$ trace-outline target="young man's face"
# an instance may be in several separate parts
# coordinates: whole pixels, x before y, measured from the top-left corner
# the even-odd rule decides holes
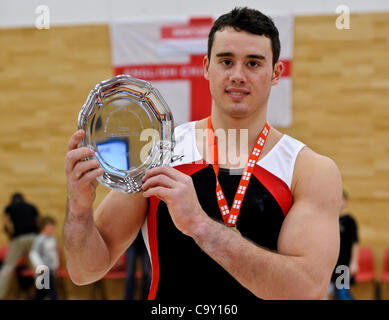
[[[277,84],[282,72],[283,65],[278,62],[273,69],[272,58],[273,60],[271,41],[269,38],[249,33],[245,31],[235,31],[232,27],[227,27],[215,33],[214,41],[211,51],[211,58],[205,57],[204,62],[205,78],[209,80],[213,106],[230,115],[237,118],[250,116],[262,108],[266,108],[267,102],[270,92],[271,86]]]

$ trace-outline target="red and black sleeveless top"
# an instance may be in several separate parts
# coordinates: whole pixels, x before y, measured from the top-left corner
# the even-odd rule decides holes
[[[152,269],[152,282],[148,299],[179,301],[229,301],[258,299],[249,291],[245,288],[222,267],[202,250],[192,238],[181,233],[174,225],[168,211],[166,204],[155,197],[150,198],[148,217],[142,227],[143,236],[151,259]],[[284,219],[293,203],[291,188],[294,165],[299,151],[304,147],[302,143],[284,134],[279,142],[274,146],[270,152],[257,162],[243,201],[237,223],[237,227],[244,237],[262,247],[273,251],[277,251],[278,236]],[[184,156],[171,164],[174,168],[192,177],[193,182],[199,202],[205,212],[213,219],[223,221],[216,198],[216,178],[212,166],[204,161],[196,148],[195,137],[195,122],[191,122],[178,126],[175,130],[176,147],[173,154]],[[218,178],[230,208],[240,180],[243,169],[221,169]]]

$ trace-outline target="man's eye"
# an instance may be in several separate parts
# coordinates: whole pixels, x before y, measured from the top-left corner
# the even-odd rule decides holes
[[[221,63],[226,66],[229,66],[233,63],[229,60],[222,60]]]
[[[248,63],[249,67],[255,67],[259,66],[258,62],[254,61],[251,61]]]

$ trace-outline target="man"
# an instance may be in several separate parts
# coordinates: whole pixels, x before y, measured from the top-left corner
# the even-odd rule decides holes
[[[144,243],[142,235],[139,233],[135,240],[131,245],[126,251],[126,276],[124,298],[126,300],[136,300],[136,280],[137,263],[139,258],[141,263],[142,276],[140,290],[140,299],[145,300],[147,299],[151,282],[151,275],[150,271],[151,267],[148,253]]]
[[[5,208],[4,217],[4,224],[7,232],[11,239],[7,256],[0,271],[0,299],[4,299],[8,291],[13,272],[22,257],[26,257],[31,247],[32,243],[38,232],[37,220],[39,213],[35,206],[25,201],[23,195],[20,193],[16,193],[12,195],[11,203]]]
[[[76,132],[69,141],[65,170],[68,178],[68,203],[69,209],[64,228],[64,242],[70,276],[75,284],[88,284],[102,277],[132,242],[141,227],[151,258],[153,276],[149,299],[179,299],[189,301],[198,299],[226,301],[234,299],[322,299],[325,295],[339,250],[339,232],[338,219],[342,190],[340,173],[333,161],[314,152],[296,140],[266,125],[267,105],[271,86],[278,84],[284,66],[278,61],[280,48],[277,29],[271,20],[258,11],[245,8],[237,8],[217,19],[209,35],[208,55],[204,59],[204,76],[209,82],[212,99],[212,113],[210,118],[182,125],[175,129],[176,146],[175,154],[184,153],[184,157],[171,165],[148,170],[143,179],[142,193],[127,195],[111,190],[93,215],[92,206],[95,198],[96,178],[103,173],[96,160],[79,161],[94,154],[90,149],[76,147],[84,135],[83,131]],[[224,132],[235,128],[236,138],[226,144],[215,138],[217,132]],[[229,157],[219,163],[218,157],[237,152],[238,162]],[[246,133],[246,148],[241,148],[241,134]]]
[[[48,268],[49,274],[48,273],[49,278],[48,287],[36,289],[34,300],[42,300],[48,296],[52,300],[57,300],[56,279],[56,270],[59,265],[59,259],[57,247],[57,240],[55,234],[56,224],[56,220],[50,216],[43,216],[40,222],[40,234],[35,239],[30,250],[29,255],[30,260],[35,271],[40,266],[44,266]]]
[[[357,273],[359,268],[358,261],[359,245],[358,228],[356,220],[351,214],[346,211],[349,197],[347,192],[344,189],[343,193],[342,206],[339,220],[340,230],[340,247],[339,256],[331,280],[330,292],[332,290],[333,300],[354,300],[354,297],[351,292],[349,287],[355,284],[355,276]],[[344,283],[341,281],[342,287],[337,287],[337,278],[341,276],[342,272],[336,269],[340,266],[349,268],[350,279],[350,283]]]

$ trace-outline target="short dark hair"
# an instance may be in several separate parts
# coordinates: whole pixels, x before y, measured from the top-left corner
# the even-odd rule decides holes
[[[43,230],[44,227],[49,224],[55,225],[56,224],[56,220],[53,217],[49,216],[44,216],[40,218],[39,224],[40,230]]]
[[[281,49],[278,30],[271,18],[265,15],[259,11],[254,9],[250,9],[246,7],[236,7],[228,13],[221,16],[215,21],[213,26],[210,31],[208,38],[208,60],[211,56],[211,51],[214,40],[215,33],[220,30],[222,30],[226,27],[231,27],[238,31],[245,31],[253,34],[265,36],[271,40],[273,57],[273,66],[278,61]]]

